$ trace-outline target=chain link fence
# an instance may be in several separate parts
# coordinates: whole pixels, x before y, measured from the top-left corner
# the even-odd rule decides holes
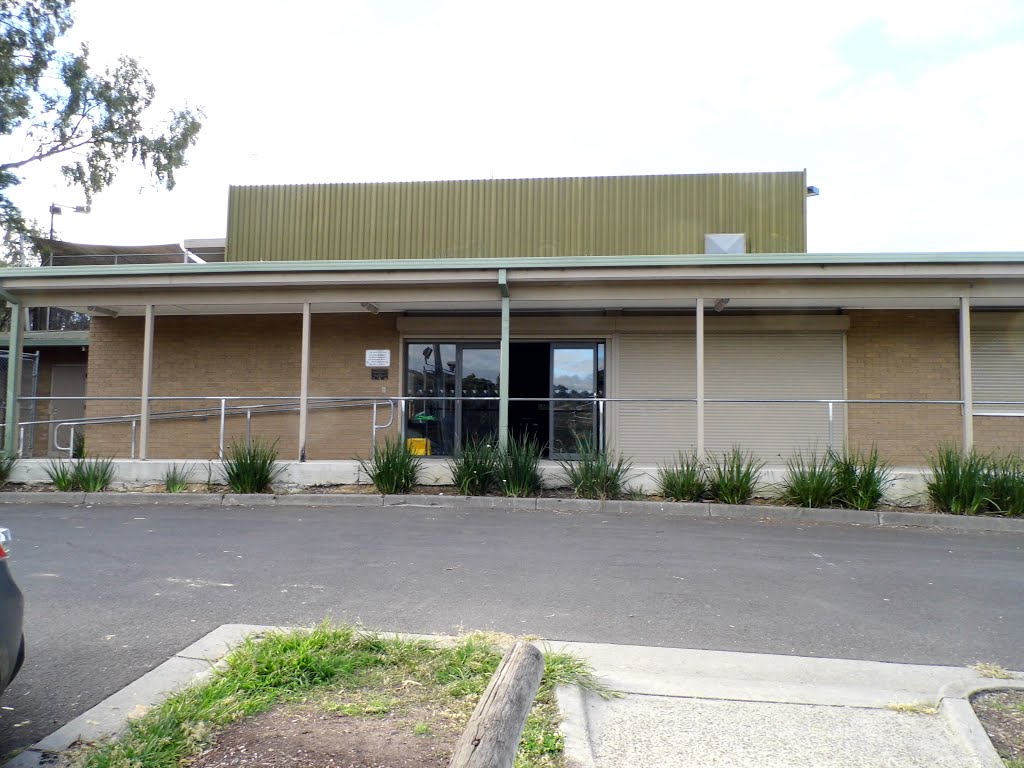
[[[32,353],[23,353],[22,358],[20,397],[27,398],[20,401],[18,422],[36,422],[36,400],[39,376],[39,351]],[[9,350],[0,350],[0,414],[6,414],[6,386],[10,356]],[[35,425],[29,424],[24,427],[24,435],[19,435],[15,445],[20,447],[22,457],[31,457],[33,453],[35,432]],[[0,445],[5,438],[5,419],[0,418]]]

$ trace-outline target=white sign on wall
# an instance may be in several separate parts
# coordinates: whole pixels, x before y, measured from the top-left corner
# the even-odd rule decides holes
[[[389,368],[391,364],[391,355],[390,350],[386,349],[378,350],[371,350],[369,349],[365,351],[365,366],[373,368]]]

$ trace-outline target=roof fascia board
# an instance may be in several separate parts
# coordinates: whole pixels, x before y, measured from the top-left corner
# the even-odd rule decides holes
[[[526,257],[507,259],[482,258],[321,261],[225,262],[201,264],[166,264],[45,267],[46,274],[52,278],[63,277],[126,275],[174,275],[200,271],[209,274],[335,272],[442,271],[516,269],[682,266],[753,266],[820,265],[951,264],[1015,263],[1024,266],[1024,252],[967,252],[925,253],[910,252],[906,253],[800,253],[713,255],[699,254],[578,257]],[[0,280],[17,279],[40,268],[0,268]]]

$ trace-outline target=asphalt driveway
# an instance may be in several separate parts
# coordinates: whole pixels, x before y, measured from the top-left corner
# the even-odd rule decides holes
[[[962,534],[929,530],[578,513],[386,507],[329,509],[315,508],[80,507],[39,505],[2,505],[0,519],[18,537],[11,566],[26,596],[29,656],[21,675],[0,701],[0,757],[37,740],[223,622],[299,625],[330,617],[387,630],[446,633],[461,629],[490,629],[562,639],[922,663],[959,664],[986,661],[1024,670],[1024,535]]]

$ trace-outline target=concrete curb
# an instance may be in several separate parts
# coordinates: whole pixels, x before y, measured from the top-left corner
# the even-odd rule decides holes
[[[330,507],[373,506],[460,510],[469,509],[499,509],[521,511],[547,511],[567,513],[632,514],[663,514],[677,516],[753,520],[780,520],[889,527],[918,527],[960,532],[989,532],[1024,533],[1024,519],[983,516],[958,516],[934,513],[887,511],[867,511],[837,508],[820,509],[772,505],[733,505],[703,502],[697,503],[653,501],[567,499],[546,497],[528,498],[447,496],[428,494],[388,495],[366,494],[228,494],[109,492],[97,493],[0,491],[0,504],[34,504],[106,505],[115,506],[155,504],[220,507],[251,507],[300,506]]]
[[[555,692],[557,705],[562,716],[560,728],[563,738],[563,753],[567,768],[595,768],[596,763],[589,735],[590,727],[583,690],[574,686],[558,686]]]
[[[1024,680],[1017,678],[1009,679],[992,679],[984,682],[970,681],[959,681],[945,686],[940,694],[939,711],[962,745],[981,768],[1004,768],[1004,762],[995,749],[969,699],[976,694],[990,691],[1011,690],[1024,690]]]

